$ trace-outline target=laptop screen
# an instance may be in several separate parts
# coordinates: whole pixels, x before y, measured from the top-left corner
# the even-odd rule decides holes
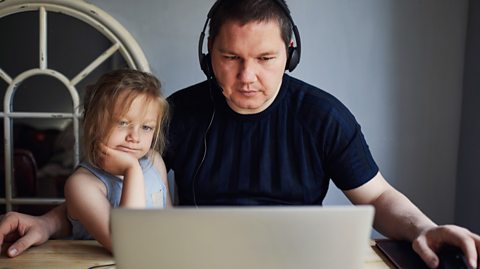
[[[113,250],[117,268],[160,268],[189,269],[233,269],[258,268],[267,269],[306,268],[361,268],[369,246],[369,239],[374,212],[372,206],[325,206],[321,207],[223,207],[152,209],[137,210],[116,208],[112,210],[111,221]]]

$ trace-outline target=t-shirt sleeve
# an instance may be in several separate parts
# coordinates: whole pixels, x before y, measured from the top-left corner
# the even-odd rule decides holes
[[[373,158],[359,126],[351,135],[350,140],[346,140],[344,145],[340,144],[334,154],[330,157],[329,168],[331,175],[333,181],[337,187],[343,190],[353,189],[362,185],[370,180],[377,174],[379,170]]]
[[[377,174],[379,170],[373,158],[365,139],[360,126],[349,110],[339,102],[325,114],[321,126],[323,135],[320,136],[321,147],[324,152],[324,156],[328,173],[335,185],[342,190],[349,190],[360,186],[367,182]]]

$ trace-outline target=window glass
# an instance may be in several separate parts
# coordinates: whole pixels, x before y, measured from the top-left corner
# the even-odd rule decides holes
[[[73,124],[71,119],[14,119],[12,122],[13,164],[14,168],[15,188],[14,197],[63,197],[63,184],[74,168],[74,145]]]
[[[64,84],[54,77],[43,75],[39,75],[37,76],[32,76],[21,83],[16,90],[11,101],[12,103],[12,112],[48,112],[73,113],[73,105],[71,96]]]
[[[6,90],[8,86],[8,85],[4,80],[0,78],[0,112],[3,112],[4,110],[4,97]]]
[[[6,72],[12,79],[24,71],[39,67],[39,51],[38,47],[39,41],[39,17],[38,12],[29,11],[25,12],[17,13],[0,18],[0,32],[2,36],[0,44],[0,68]]]

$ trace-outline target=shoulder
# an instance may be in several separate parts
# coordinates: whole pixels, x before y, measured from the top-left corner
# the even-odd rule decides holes
[[[75,219],[77,219],[82,210],[84,210],[85,203],[87,203],[90,201],[97,201],[103,199],[102,197],[106,197],[107,191],[104,185],[93,174],[83,167],[79,167],[66,181],[64,187],[64,192],[66,207],[67,205],[68,215]]]
[[[211,95],[210,84],[206,81],[199,83],[178,91],[169,96],[167,99],[169,103],[170,111],[170,117],[167,130],[167,135],[169,142],[182,135],[190,129],[191,127],[200,125],[200,128],[203,128],[202,121],[209,119],[213,108]],[[166,147],[168,151],[171,144]]]
[[[156,171],[159,172],[162,177],[164,177],[166,174],[166,167],[163,159],[161,155],[155,150],[151,150],[148,155],[148,163],[153,166]]]
[[[165,169],[165,164],[161,155],[157,151],[153,150],[152,151],[153,160],[153,164],[157,169],[160,168]]]
[[[75,171],[66,181],[64,186],[65,192],[66,197],[75,193],[79,193],[88,192],[94,190],[99,190],[106,193],[105,187],[96,176],[86,169],[82,167],[78,167]]]
[[[330,108],[346,109],[345,105],[337,98],[331,94],[326,91],[308,83],[298,79],[291,77],[289,77],[287,81],[287,93],[290,99],[292,99],[306,106],[315,106],[320,109],[332,109]]]
[[[154,173],[154,177],[164,182],[164,184],[168,186],[167,180],[167,171],[166,166],[164,160],[161,155],[157,151],[153,150],[151,150],[146,160],[147,168],[144,172],[145,173],[152,175],[149,171],[153,171]]]
[[[171,94],[167,99],[167,100],[172,107],[173,105],[173,110],[177,106],[185,106],[194,105],[205,100],[209,100],[209,86],[208,81],[204,81],[188,87],[177,91]]]
[[[287,90],[287,97],[291,105],[295,107],[303,118],[308,121],[318,121],[327,118],[336,120],[349,122],[351,124],[356,122],[355,118],[348,108],[337,98],[331,94],[317,87],[298,79],[291,77],[286,77]]]
[[[212,106],[210,86],[208,82],[204,81],[173,93],[167,99],[170,110],[170,116],[169,127],[167,130],[168,133],[175,131],[182,126],[189,126],[198,122],[198,117],[207,118],[211,114]]]

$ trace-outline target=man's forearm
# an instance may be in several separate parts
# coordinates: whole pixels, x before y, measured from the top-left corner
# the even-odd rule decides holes
[[[376,210],[374,226],[377,230],[386,236],[393,239],[405,240],[412,241],[420,234],[428,229],[436,226],[436,224],[432,221],[415,206],[409,199],[399,192],[392,188],[381,195],[373,202]]]
[[[45,227],[46,227],[51,238],[63,238],[71,235],[71,225],[67,218],[66,211],[66,205],[67,204],[63,203],[56,207],[40,217],[44,223]]]

